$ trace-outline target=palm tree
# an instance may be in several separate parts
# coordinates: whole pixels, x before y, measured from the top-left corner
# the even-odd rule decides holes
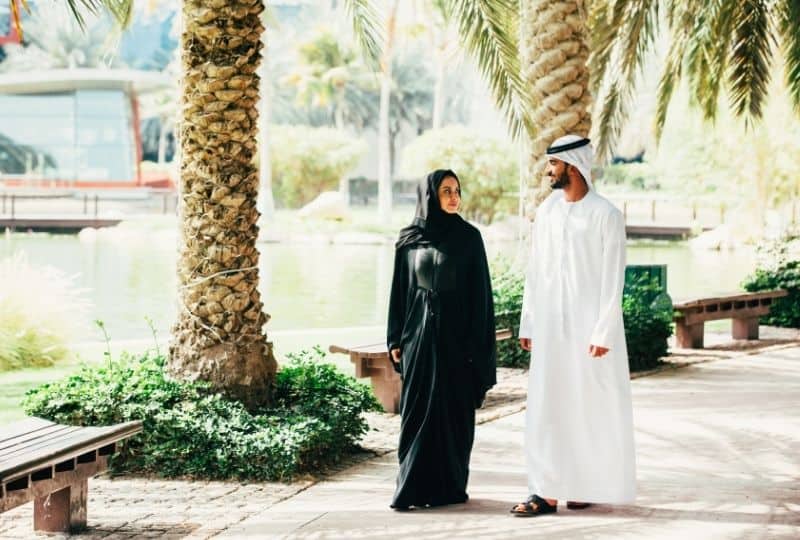
[[[597,134],[599,155],[607,157],[626,118],[627,109],[636,86],[638,72],[654,45],[660,21],[666,21],[669,46],[659,85],[655,133],[660,136],[671,99],[682,78],[686,78],[693,102],[697,103],[706,119],[713,122],[719,108],[720,92],[727,89],[731,110],[749,126],[761,119],[774,65],[782,55],[786,82],[796,111],[800,116],[800,3],[796,0],[746,0],[734,2],[723,0],[702,1],[698,0],[634,0],[616,1],[602,0],[593,3],[590,17],[593,33],[591,67],[594,75],[592,86],[602,97]]]
[[[390,0],[385,26],[386,34],[380,68],[380,97],[378,135],[378,219],[383,225],[387,225],[391,222],[392,192],[390,133],[390,113],[392,78],[393,54],[396,35],[397,11],[399,0]]]
[[[554,139],[568,133],[574,133],[587,136],[591,127],[588,60],[589,56],[587,18],[585,2],[581,0],[523,0],[521,4],[520,21],[520,60],[522,64],[522,75],[531,93],[531,122],[525,167],[525,177],[529,179],[535,205],[549,193],[549,186],[544,180],[545,150]]]
[[[257,150],[256,136],[258,115],[259,79],[256,75],[261,59],[263,25],[260,16],[264,8],[264,0],[187,0],[183,3],[184,29],[181,43],[183,70],[183,102],[180,131],[181,158],[180,201],[181,244],[178,262],[179,288],[179,311],[174,329],[168,368],[176,377],[209,381],[216,388],[254,408],[269,402],[277,365],[264,331],[267,320],[258,288],[258,251],[256,247],[259,213],[256,206],[260,174],[252,160]],[[366,51],[374,51],[376,35],[374,19],[363,0],[350,0],[348,5],[360,42]]]
[[[190,0],[183,3],[184,30],[181,42],[182,80],[182,111],[179,128],[181,153],[180,202],[179,207],[181,234],[178,262],[179,290],[179,310],[173,332],[168,371],[179,378],[203,380],[252,407],[267,403],[277,366],[263,329],[267,320],[258,288],[258,212],[256,208],[259,174],[252,161],[257,149],[256,137],[258,113],[259,80],[255,73],[260,65],[263,27],[260,16],[264,8],[263,0],[219,0],[211,4]]]

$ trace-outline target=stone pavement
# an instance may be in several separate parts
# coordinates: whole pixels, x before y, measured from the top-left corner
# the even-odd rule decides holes
[[[581,512],[560,509],[558,515],[529,519],[507,515],[510,505],[526,495],[522,450],[524,372],[501,370],[499,387],[487,409],[480,412],[472,463],[469,504],[397,514],[388,508],[396,472],[396,455],[390,451],[396,438],[397,417],[377,414],[370,419],[375,429],[364,444],[380,456],[364,462],[366,454],[353,458],[363,462],[317,483],[308,478],[289,485],[277,483],[189,482],[129,478],[117,479],[98,478],[90,481],[89,530],[77,538],[527,538],[534,536],[553,538],[800,538],[800,346],[784,344],[750,352],[724,346],[710,350],[678,353],[672,360],[690,366],[637,379],[633,384],[637,443],[639,496],[636,505],[623,507],[600,506]],[[33,537],[31,504],[0,515],[0,539]]]

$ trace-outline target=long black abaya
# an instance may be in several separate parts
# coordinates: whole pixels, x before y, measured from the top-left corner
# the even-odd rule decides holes
[[[429,176],[418,191],[418,211],[414,223],[401,233],[396,252],[388,322],[387,342],[389,349],[399,348],[401,352],[400,372],[403,380],[400,408],[402,420],[399,448],[400,469],[392,508],[457,503],[467,501],[468,466],[474,437],[475,408],[480,406],[487,390],[495,384],[495,335],[492,293],[484,246],[479,231],[456,215],[447,215],[440,209],[436,191],[443,178],[455,175],[450,171],[437,171]]]

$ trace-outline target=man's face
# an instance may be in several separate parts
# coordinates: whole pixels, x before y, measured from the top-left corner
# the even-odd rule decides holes
[[[569,185],[570,179],[567,173],[567,167],[565,162],[554,158],[549,158],[546,170],[550,183],[551,189],[563,189]]]

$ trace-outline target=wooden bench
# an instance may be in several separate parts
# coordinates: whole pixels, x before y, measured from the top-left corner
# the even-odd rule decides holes
[[[347,346],[331,345],[328,350],[332,353],[339,353],[348,354],[355,367],[355,377],[360,378],[370,377],[373,391],[386,412],[398,413],[402,384],[399,374],[395,370],[389,358],[389,354],[385,342],[378,342],[365,345]],[[511,329],[501,329],[496,332],[496,337],[498,341],[511,338],[512,334]]]
[[[774,300],[789,294],[786,290],[779,289],[749,293],[737,293],[712,297],[695,299],[678,302],[673,304],[673,309],[678,312],[675,316],[677,346],[681,348],[704,348],[704,322],[712,320],[733,319],[732,334],[733,339],[741,339],[754,340],[759,338],[759,317],[767,315]]]
[[[117,442],[142,431],[141,422],[135,421],[104,427],[78,427],[61,425],[38,418],[30,418],[0,428],[0,513],[34,500],[34,530],[49,532],[74,532],[86,528],[88,479],[107,469],[109,456],[115,452]]]

